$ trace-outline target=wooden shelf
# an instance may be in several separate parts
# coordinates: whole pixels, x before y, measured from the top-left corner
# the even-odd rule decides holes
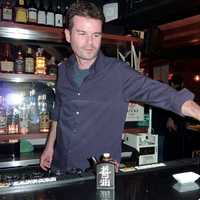
[[[53,43],[64,43],[66,42],[64,32],[64,28],[57,28],[45,26],[34,25],[24,24],[20,24],[18,23],[1,21],[0,24],[0,37],[2,38],[19,39],[30,40],[34,40]],[[142,40],[138,38],[129,36],[117,35],[110,34],[104,33],[103,36],[103,43],[111,43],[116,44],[124,42],[133,42],[134,46],[138,46],[142,44]]]
[[[141,46],[143,44],[143,40],[139,38],[126,35],[115,35],[111,34],[103,33],[103,42],[104,44],[108,43],[117,44],[121,44],[126,42],[131,43],[131,42],[137,47]]]
[[[0,141],[6,141],[10,139],[20,139],[24,138],[29,139],[37,139],[46,138],[48,134],[46,133],[31,133],[29,134],[24,135],[20,134],[15,134],[11,135],[5,134],[0,135]]]
[[[7,22],[1,21],[0,24],[0,37],[5,38],[15,39],[34,40],[48,42],[55,43],[53,42],[59,43],[63,43],[65,40],[64,33],[64,29],[60,28],[55,28],[51,27],[43,26],[36,25],[22,24],[11,22]]]
[[[0,73],[0,81],[3,80],[5,81],[20,82],[37,81],[54,81],[56,80],[56,76],[48,75],[43,75],[27,74],[23,74],[7,73]]]

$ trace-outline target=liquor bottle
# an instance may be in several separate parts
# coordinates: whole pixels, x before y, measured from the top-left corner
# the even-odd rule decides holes
[[[5,101],[4,96],[0,96],[0,134],[6,134],[7,130],[7,119],[6,112]]]
[[[46,74],[46,60],[44,55],[43,54],[43,48],[38,48],[38,51],[36,53],[36,63],[35,70],[35,74]]]
[[[15,21],[21,23],[27,23],[28,20],[27,11],[26,1],[24,0],[18,0],[16,1],[15,12]]]
[[[33,89],[30,91],[29,102],[29,114],[28,119],[29,117],[28,124],[29,133],[35,133],[39,132],[39,115],[37,106],[36,97],[36,93],[35,89]]]
[[[43,133],[48,133],[49,131],[50,124],[49,121],[49,114],[47,108],[46,97],[45,93],[43,96],[42,94],[40,113],[40,132]]]
[[[49,6],[46,12],[46,25],[50,26],[54,26],[55,24],[55,14],[53,9],[52,6],[51,2],[49,2]]]
[[[22,50],[20,49],[18,49],[15,61],[15,67],[14,65],[15,69],[15,73],[24,73],[24,70],[25,66],[23,54],[22,55]]]
[[[61,11],[61,4],[59,0],[57,0],[57,3],[55,15],[55,26],[58,27],[63,27],[63,15]]]
[[[29,102],[27,102],[27,98],[24,93],[23,97],[24,99],[22,105],[20,106],[19,121],[19,133],[23,135],[26,135],[28,132],[28,120],[29,120],[28,118],[29,114],[28,116],[29,112],[28,107]]]
[[[12,4],[10,0],[6,0],[4,4],[2,6],[2,11],[1,16],[2,20],[9,21],[13,21],[13,11]]]
[[[2,2],[0,2],[0,21],[2,21]]]
[[[57,75],[57,66],[55,62],[55,58],[53,55],[48,62],[47,67],[47,74],[50,75]]]
[[[34,0],[31,0],[28,7],[28,23],[32,24],[36,24],[37,22],[37,8]]]
[[[46,25],[46,12],[44,7],[43,0],[40,0],[40,2],[37,14],[37,23],[41,25]]]
[[[34,70],[35,66],[35,62],[32,51],[32,48],[28,47],[27,52],[25,59],[25,73],[35,74],[34,73],[35,69]]]
[[[3,49],[3,54],[0,62],[1,66],[1,72],[5,72],[12,73],[14,72],[14,64],[11,54],[12,56],[11,49],[11,44],[9,44],[7,43],[1,46],[5,49]]]
[[[16,109],[15,107],[11,106],[8,108],[7,121],[7,133],[10,134],[17,134],[19,131],[19,114]]]
[[[66,2],[65,8],[63,16],[63,26],[67,27],[67,22],[68,18],[67,20],[67,14],[69,7],[69,2]]]
[[[39,113],[41,112],[43,100],[43,95],[38,95],[38,103],[37,101]]]
[[[96,165],[96,188],[99,189],[114,189],[115,185],[115,166],[111,157],[110,153],[104,153],[101,158],[100,162]]]

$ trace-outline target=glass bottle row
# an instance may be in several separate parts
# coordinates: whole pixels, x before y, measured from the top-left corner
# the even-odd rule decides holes
[[[47,62],[47,57],[45,56],[44,49],[42,48],[38,48],[34,53],[34,49],[30,47],[27,47],[25,55],[21,47],[19,48],[15,48],[15,49],[8,43],[4,43],[6,44],[1,44],[0,59],[0,70],[1,72],[12,73],[18,73],[41,74],[56,75],[57,73],[57,67],[55,59],[54,55],[53,57],[52,55],[48,61]]]
[[[2,95],[0,97],[0,134],[21,134],[25,135],[29,133],[35,133],[39,132],[44,133],[48,133],[49,131],[50,122],[49,117],[49,113],[45,94],[39,95],[36,97],[35,91],[33,88],[30,92],[29,96],[26,96],[22,94],[18,94],[16,97],[17,94],[8,94],[6,97]],[[17,100],[21,100],[21,101],[18,105],[16,100],[15,102],[16,103],[9,103],[12,101],[13,95],[15,95],[15,99]]]
[[[53,9],[52,4],[49,0],[48,3],[48,9],[47,7],[45,8],[43,0],[39,0],[39,5],[36,5],[36,2],[33,0],[29,1],[28,5],[26,0],[17,0],[15,5],[13,5],[11,0],[6,0],[2,3],[1,8],[1,20],[4,21],[13,21],[19,23],[25,23],[43,25],[59,27],[63,28],[62,27],[65,25],[66,21],[66,15],[68,8],[68,1],[66,4],[65,9],[63,12],[61,9],[61,1],[57,0],[56,9]]]

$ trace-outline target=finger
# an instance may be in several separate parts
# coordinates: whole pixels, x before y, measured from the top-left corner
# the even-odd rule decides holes
[[[47,166],[49,166],[48,162],[49,161],[44,159],[44,158],[41,158],[40,163],[40,167],[46,171],[46,169],[47,171],[49,167]]]
[[[48,164],[47,163],[43,163],[40,165],[43,170],[47,171],[49,168]]]

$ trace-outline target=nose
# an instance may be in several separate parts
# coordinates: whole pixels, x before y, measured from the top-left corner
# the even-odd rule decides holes
[[[90,46],[93,42],[93,36],[88,36],[87,41],[89,45],[90,43]]]

